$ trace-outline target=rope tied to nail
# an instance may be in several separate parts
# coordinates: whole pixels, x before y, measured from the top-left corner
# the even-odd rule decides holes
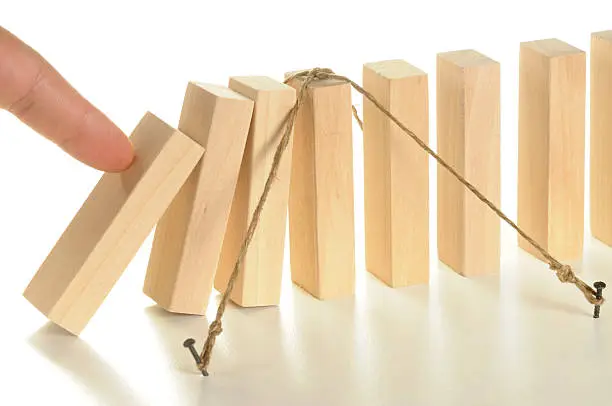
[[[575,285],[584,295],[587,301],[593,305],[602,305],[605,301],[603,297],[598,298],[595,290],[577,277],[572,269],[570,265],[557,263],[555,264],[551,264],[550,267],[556,274],[558,279],[563,283],[570,283]]]
[[[495,213],[499,218],[503,220],[539,252],[561,282],[574,284],[584,295],[587,301],[594,305],[602,305],[604,301],[603,297],[598,298],[595,290],[575,275],[571,267],[558,261],[545,249],[502,212],[498,207],[435,152],[419,137],[401,122],[370,93],[349,78],[334,73],[330,68],[314,68],[297,72],[287,78],[284,82],[288,83],[295,79],[299,79],[300,83],[294,106],[289,112],[285,125],[283,134],[275,152],[274,159],[259,201],[251,218],[247,232],[225,290],[222,295],[217,311],[216,318],[210,325],[198,366],[204,375],[208,375],[207,369],[217,337],[222,333],[222,318],[236,281],[239,276],[242,263],[260,220],[263,209],[276,176],[284,153],[289,143],[298,112],[304,101],[307,87],[314,81],[325,80],[335,80],[347,83],[370,102],[382,113],[398,126],[404,133],[410,137],[426,152]],[[363,131],[363,123],[353,105],[353,115]]]

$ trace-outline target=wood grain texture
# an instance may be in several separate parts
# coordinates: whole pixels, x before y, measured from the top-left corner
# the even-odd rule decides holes
[[[204,314],[210,297],[243,154],[253,109],[253,101],[225,87],[207,84],[190,83],[187,89],[178,129],[206,148],[205,155],[169,207],[157,226],[144,287],[144,292],[162,307],[173,312],[191,314]]]
[[[497,62],[473,50],[465,50],[439,54],[437,60],[437,132],[438,154],[494,203],[499,206],[500,198],[500,67]],[[498,272],[500,260],[500,219],[445,169],[438,166],[438,226],[437,234],[439,259],[461,275],[468,276]]]
[[[518,222],[519,226],[560,261],[576,260],[582,256],[584,227],[584,187],[586,56],[583,51],[556,39],[549,39],[522,43],[520,51],[519,117]],[[542,258],[527,241],[519,236],[519,246],[537,257]]]
[[[295,126],[289,206],[289,219],[292,281],[319,299],[328,299],[352,295],[354,291],[355,275],[354,244],[354,217],[351,88],[347,83],[331,80],[324,80],[311,83],[306,93],[304,103],[298,114]],[[299,89],[301,79],[294,79],[289,85]]]
[[[254,101],[255,107],[225,236],[214,287],[220,292],[224,292],[246,234],[253,213],[259,201],[272,165],[277,146],[284,132],[287,117],[295,102],[296,91],[291,87],[267,77],[235,77],[230,79],[230,88]],[[250,246],[242,263],[241,270],[231,297],[232,301],[243,307],[278,305],[280,300],[291,167],[292,140],[290,142],[280,164],[276,179],[268,197]]]
[[[53,322],[74,334],[79,334],[97,310],[141,245],[200,159],[204,149],[188,137],[164,123],[152,114],[147,114],[138,125],[131,136],[136,158],[129,169],[121,173],[105,173],[65,231],[24,292],[24,296]]]
[[[593,236],[608,245],[612,245],[612,106],[612,31],[593,33],[591,38],[590,75],[590,130],[590,225]]]
[[[364,175],[366,262],[367,270],[393,288],[428,282],[429,276],[429,166],[427,154],[408,136],[364,97]],[[402,60],[390,60],[365,64],[363,70],[363,87],[427,144],[429,135],[428,80],[426,73]]]

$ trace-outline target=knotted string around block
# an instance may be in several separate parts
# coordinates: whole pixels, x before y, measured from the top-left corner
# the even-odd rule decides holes
[[[208,368],[216,339],[222,332],[222,319],[236,281],[240,273],[241,266],[259,222],[265,204],[277,174],[282,157],[288,146],[298,112],[303,104],[306,90],[313,81],[332,79],[350,84],[355,90],[371,102],[379,110],[398,126],[405,134],[409,136],[426,152],[448,171],[480,200],[492,210],[540,253],[561,282],[574,284],[584,295],[587,301],[593,305],[599,306],[604,303],[604,298],[598,295],[596,290],[577,277],[570,266],[561,263],[510,219],[492,202],[444,160],[413,132],[404,125],[370,93],[349,78],[334,73],[331,69],[321,68],[314,68],[296,73],[285,80],[285,84],[295,79],[300,79],[301,83],[297,94],[296,101],[287,118],[283,134],[275,152],[274,159],[261,196],[250,221],[246,236],[243,242],[225,290],[220,300],[215,319],[210,325],[207,337],[198,363],[198,367],[204,375],[208,375]],[[353,106],[353,115],[363,131],[363,124]]]

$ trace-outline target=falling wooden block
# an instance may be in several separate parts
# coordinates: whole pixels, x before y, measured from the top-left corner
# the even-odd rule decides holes
[[[612,127],[612,31],[592,33],[591,46],[591,63],[590,110],[591,128],[590,167],[590,194],[591,198],[590,217],[591,231],[594,237],[607,244],[612,246]]]
[[[97,310],[154,226],[202,156],[203,148],[184,134],[172,128],[151,114],[147,114],[135,129],[131,137],[135,152],[135,160],[129,169],[121,173],[105,173],[61,237],[26,289],[24,295],[32,304],[52,321],[74,334],[79,334]]]
[[[353,179],[351,89],[349,84],[334,80],[320,80],[311,83],[305,94],[304,102],[298,113],[294,129],[294,138],[289,206],[289,219],[291,270],[293,282],[321,300],[353,295],[355,276],[354,245],[354,212]],[[292,79],[290,85],[296,88],[301,87],[302,79]]]
[[[414,141],[364,97],[364,137],[365,221],[366,263],[368,271],[392,287],[396,287],[428,282],[429,271],[429,184],[428,155]],[[387,109],[427,144],[429,135],[428,82],[426,73],[402,60],[390,60],[363,65],[363,86]]]
[[[473,50],[465,50],[439,54],[437,60],[437,118],[438,154],[495,204],[499,206],[500,196],[500,65],[495,61]],[[438,166],[438,248],[440,260],[461,275],[468,276],[498,272],[500,260],[500,220],[494,213],[443,167]]]
[[[520,49],[519,121],[518,225],[530,236],[560,261],[571,261],[581,257],[583,248],[584,208],[584,187],[586,56],[584,52],[555,38],[523,43]],[[519,246],[540,258],[540,254],[525,240],[519,236]]]
[[[211,294],[223,240],[253,111],[253,101],[225,87],[206,84],[190,83],[187,89],[178,129],[206,148],[203,159],[193,172],[157,225],[143,291],[162,307],[171,312],[194,314],[204,314]]]
[[[214,287],[220,292],[224,292],[247,232],[251,218],[261,196],[274,159],[276,149],[285,129],[287,117],[295,102],[295,89],[266,77],[235,77],[230,80],[230,88],[254,101],[255,107],[225,236]],[[291,140],[283,157],[272,188],[267,199],[256,230],[241,267],[240,273],[231,297],[234,302],[244,307],[278,305],[280,300],[285,236],[291,167]]]

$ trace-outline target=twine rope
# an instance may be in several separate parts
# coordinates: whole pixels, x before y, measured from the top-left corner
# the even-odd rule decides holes
[[[313,81],[322,80],[335,80],[349,84],[359,93],[366,98],[381,112],[397,125],[403,132],[409,136],[425,151],[495,213],[500,218],[508,224],[522,237],[538,251],[561,282],[574,284],[583,294],[587,301],[594,305],[603,305],[604,297],[598,298],[594,289],[576,276],[571,266],[562,263],[555,258],[544,248],[527,234],[474,186],[445,161],[412,131],[403,124],[370,93],[358,84],[347,77],[335,74],[332,70],[325,68],[314,68],[309,70],[300,71],[287,78],[285,84],[297,78],[301,80],[295,104],[288,114],[283,135],[276,149],[272,165],[259,201],[253,214],[237,259],[218,307],[215,320],[210,324],[208,334],[202,350],[198,367],[204,375],[208,375],[207,371],[216,339],[222,332],[222,318],[236,281],[240,273],[241,266],[260,220],[263,209],[275,179],[284,153],[289,143],[298,112],[303,104],[307,88]],[[362,130],[364,125],[353,105],[352,108],[353,115]]]

